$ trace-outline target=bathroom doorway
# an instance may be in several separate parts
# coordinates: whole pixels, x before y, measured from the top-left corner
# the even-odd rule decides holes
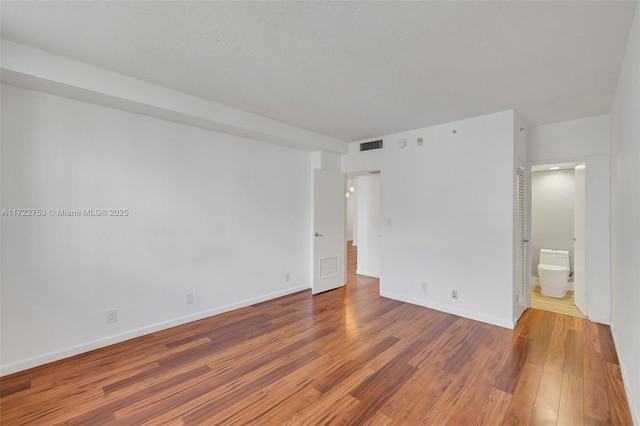
[[[531,168],[531,275],[531,307],[581,317],[588,317],[588,279],[586,275],[587,249],[586,220],[586,164],[577,162],[556,164],[536,165]],[[558,267],[564,254],[568,255],[568,275],[563,289],[567,292],[561,297],[552,297],[542,293],[552,294],[549,288],[541,292],[539,268],[541,249],[552,250],[558,254]]]

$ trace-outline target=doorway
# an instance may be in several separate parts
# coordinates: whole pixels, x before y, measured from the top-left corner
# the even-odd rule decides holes
[[[346,202],[346,244],[347,284],[355,282],[355,276],[357,268],[357,247],[358,243],[357,236],[357,199],[358,195],[357,186],[357,175],[347,175]]]
[[[377,171],[348,174],[346,195],[347,205],[346,234],[348,275],[352,275],[348,282],[358,282],[355,275],[378,278],[380,265],[380,240],[381,236],[380,221],[380,173]]]
[[[531,307],[579,317],[588,317],[588,278],[586,274],[587,250],[586,220],[586,163],[539,164],[531,168],[531,234],[530,238],[531,256]],[[560,264],[566,253],[569,269],[568,280],[564,288],[567,292],[561,297],[552,297],[542,289],[538,268],[540,262],[541,250],[555,250]]]

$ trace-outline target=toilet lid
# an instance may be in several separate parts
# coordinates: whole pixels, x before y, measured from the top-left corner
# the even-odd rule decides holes
[[[563,266],[555,265],[543,264],[539,264],[538,267],[546,270],[555,271],[562,271],[567,270],[567,268]]]

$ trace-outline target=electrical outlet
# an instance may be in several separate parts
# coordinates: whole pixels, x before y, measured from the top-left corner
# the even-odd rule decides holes
[[[106,323],[109,324],[116,323],[117,321],[117,309],[111,309],[106,311]]]
[[[457,300],[458,300],[458,292],[457,290],[453,290],[452,289],[451,294],[452,299]]]
[[[193,304],[193,293],[188,293],[186,296],[186,304]]]
[[[428,285],[426,281],[422,281],[421,284],[421,288],[423,292],[427,292],[428,290]]]
[[[285,281],[287,282],[291,281],[291,276],[290,272],[286,272],[285,275]]]

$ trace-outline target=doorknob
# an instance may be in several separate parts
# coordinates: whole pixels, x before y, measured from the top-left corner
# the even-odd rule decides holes
[[[318,237],[320,237],[324,235],[317,232],[315,232],[315,236]]]

